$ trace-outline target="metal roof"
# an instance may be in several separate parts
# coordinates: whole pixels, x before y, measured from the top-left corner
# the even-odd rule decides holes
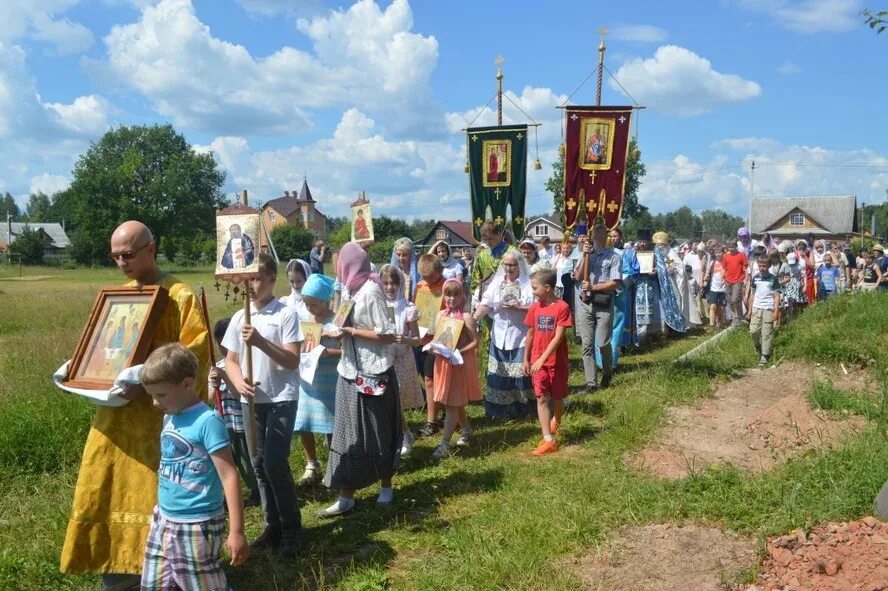
[[[8,241],[11,242],[14,237],[22,232],[26,225],[33,230],[41,229],[49,236],[52,241],[52,245],[57,248],[66,248],[70,245],[70,241],[60,223],[38,223],[10,222],[12,235]],[[2,227],[3,234],[6,234],[7,227]]]
[[[762,234],[782,218],[786,216],[793,210],[798,209],[814,220],[828,232],[834,234],[845,234],[853,232],[856,208],[856,195],[837,195],[833,196],[766,197],[752,199],[750,230],[752,234]]]

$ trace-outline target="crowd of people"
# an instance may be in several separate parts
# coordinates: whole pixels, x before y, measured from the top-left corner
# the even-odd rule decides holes
[[[284,268],[291,291],[281,299],[274,296],[279,266],[267,252],[257,254],[259,275],[250,282],[251,312],[249,322],[243,310],[217,322],[213,332],[224,357],[212,369],[206,368],[207,346],[190,292],[155,266],[151,233],[130,221],[112,238],[112,259],[136,283],[158,283],[179,290],[169,324],[141,371],[143,391],[127,392],[134,402],[117,410],[101,411],[107,432],[90,434],[61,566],[70,573],[92,568],[106,574],[105,589],[131,589],[135,544],[142,542],[141,588],[227,589],[221,559],[225,503],[230,524],[227,542],[234,565],[246,560],[251,550],[269,550],[285,558],[299,555],[301,534],[300,488],[321,484],[338,492],[335,502],[317,512],[319,519],[343,515],[355,509],[355,491],[380,483],[377,506],[388,507],[395,498],[394,480],[402,459],[411,455],[416,437],[440,437],[431,458],[437,462],[474,443],[467,407],[482,400],[488,421],[536,416],[542,436],[532,455],[556,454],[568,389],[568,340],[579,340],[586,392],[609,388],[621,354],[647,343],[653,335],[705,330],[748,321],[762,365],[770,358],[774,327],[801,308],[845,290],[888,288],[887,262],[880,244],[857,257],[838,244],[778,241],[765,234],[757,242],[741,227],[736,241],[675,244],[665,232],[640,231],[631,243],[599,221],[588,234],[566,239],[556,247],[526,238],[517,243],[488,221],[481,226],[482,242],[474,252],[456,253],[442,240],[421,254],[407,237],[395,242],[389,263],[376,268],[362,244],[346,243],[333,258],[333,276],[324,275],[324,253],[315,251],[309,262],[293,259]],[[159,452],[146,449],[138,464],[158,466],[156,507],[146,508],[142,472],[124,485],[114,473],[127,464],[103,465],[133,429],[107,439],[118,426],[114,412],[125,412],[133,423],[146,425],[141,441],[159,441]],[[245,540],[242,508],[259,505],[264,515],[265,530],[250,544]],[[418,297],[428,295],[441,301],[431,329],[419,326]],[[144,515],[144,521],[130,518],[128,534],[114,537],[117,496],[129,503],[127,515]],[[432,346],[434,324],[459,321],[461,330],[441,347]],[[304,451],[307,466],[297,481],[288,460],[295,434]],[[203,383],[220,390],[222,415],[204,404]],[[299,372],[302,356],[320,353],[310,379]],[[425,408],[424,424],[410,426],[404,410]],[[352,302],[343,326],[332,322],[341,302]],[[324,327],[319,339],[306,340],[303,322]],[[100,499],[91,497],[105,482],[122,489]],[[150,402],[167,416],[161,425],[151,423]],[[318,444],[327,447],[327,467],[320,466]],[[479,355],[486,355],[486,376],[479,375]],[[255,422],[245,420],[248,401],[253,403]],[[252,348],[252,379],[247,369],[247,347]],[[242,502],[239,479],[248,492]]]

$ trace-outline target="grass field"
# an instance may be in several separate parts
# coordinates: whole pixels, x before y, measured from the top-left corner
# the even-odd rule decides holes
[[[562,429],[562,452],[542,459],[528,456],[540,437],[536,422],[484,423],[478,406],[469,410],[477,425],[473,448],[439,464],[430,461],[435,441],[422,440],[395,480],[396,504],[387,512],[374,510],[375,489],[359,492],[357,510],[347,518],[319,522],[313,512],[334,497],[321,487],[308,493],[303,511],[306,549],[304,558],[289,563],[265,554],[254,555],[245,567],[230,571],[232,586],[241,589],[563,589],[578,588],[579,580],[556,560],[589,550],[622,525],[655,522],[704,522],[764,537],[821,521],[850,519],[869,512],[873,497],[888,475],[885,404],[818,384],[811,393],[812,402],[829,410],[857,412],[872,419],[867,429],[833,450],[810,453],[757,477],[723,465],[678,481],[663,481],[625,467],[623,457],[655,436],[667,406],[688,403],[708,393],[713,382],[731,379],[732,373],[756,362],[748,335],[736,330],[717,347],[687,365],[677,366],[670,361],[701,342],[694,338],[677,339],[651,351],[625,356],[612,389],[597,395],[574,395]],[[115,270],[68,271],[26,268],[23,275],[57,275],[32,281],[14,280],[18,270],[0,268],[0,475],[0,589],[94,589],[97,578],[60,576],[58,561],[83,442],[93,410],[88,402],[56,392],[50,381],[51,372],[70,355],[98,286],[121,283]],[[888,366],[888,296],[868,294],[818,306],[778,334],[777,356],[807,358],[820,363],[868,365],[880,376]],[[201,281],[208,286],[212,319],[236,310],[215,291],[209,270],[183,270],[175,273],[195,288]],[[248,538],[262,529],[259,509],[247,511]],[[578,358],[573,357],[571,384],[579,388],[582,381]],[[295,473],[301,473],[303,459],[297,444],[290,459]],[[417,412],[408,417],[417,426],[422,419]]]

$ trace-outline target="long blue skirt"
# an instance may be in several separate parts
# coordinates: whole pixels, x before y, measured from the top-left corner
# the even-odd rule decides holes
[[[629,316],[629,298],[626,290],[621,290],[616,295],[614,299],[613,320],[613,326],[611,342],[612,358],[612,366],[615,370],[619,362],[620,351],[620,347],[631,343],[631,330],[627,331],[626,329]],[[597,347],[595,350],[596,362],[599,368],[602,368],[602,363],[600,351]]]
[[[485,401],[485,409],[487,417],[497,419],[506,419],[521,418],[536,412],[536,403],[531,378],[523,373],[524,346],[511,350],[505,350],[497,348],[491,339],[488,361],[487,390]]]

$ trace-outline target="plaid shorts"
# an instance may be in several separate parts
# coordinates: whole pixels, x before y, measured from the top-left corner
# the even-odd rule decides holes
[[[221,550],[224,538],[225,515],[195,523],[180,523],[167,520],[160,514],[159,509],[155,507],[148,539],[142,573],[141,591],[171,591],[179,589],[191,591],[229,591],[221,560]]]

